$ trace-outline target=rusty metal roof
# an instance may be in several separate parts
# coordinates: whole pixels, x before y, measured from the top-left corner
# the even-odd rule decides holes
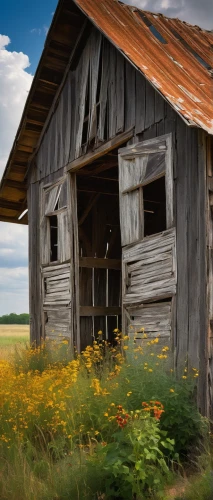
[[[160,14],[153,14],[149,12],[142,11],[137,8],[121,3],[116,0],[75,0],[75,2],[92,21],[112,42],[144,75],[182,117],[191,125],[199,126],[211,134],[213,133],[213,33],[179,20],[167,18]]]
[[[27,193],[26,176],[29,163],[38,143],[55,97],[62,81],[70,56],[83,25],[86,15],[105,35],[153,85],[189,125],[200,127],[213,135],[213,82],[212,78],[213,54],[213,33],[201,29],[176,19],[170,19],[158,14],[152,14],[122,3],[117,0],[60,0],[49,30],[43,52],[34,78],[11,152],[7,164],[0,187],[0,221],[19,222],[18,218],[27,206]],[[20,222],[27,223],[27,214]]]

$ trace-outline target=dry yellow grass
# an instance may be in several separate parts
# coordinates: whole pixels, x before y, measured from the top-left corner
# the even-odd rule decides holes
[[[0,359],[7,359],[13,354],[15,346],[20,345],[18,346],[25,345],[29,340],[29,325],[0,325]]]

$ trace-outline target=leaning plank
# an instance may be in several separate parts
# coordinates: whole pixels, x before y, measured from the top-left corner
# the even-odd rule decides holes
[[[68,271],[70,266],[69,265],[68,263],[64,263],[62,264],[61,264],[45,266],[42,267],[42,271],[43,275],[47,273],[50,273],[57,272],[59,269],[60,273],[66,272]],[[69,260],[68,262],[70,262]]]
[[[69,278],[69,276],[70,276],[68,272],[66,272],[66,273],[54,275],[51,274],[47,276],[48,275],[44,276],[44,277],[48,279],[49,282],[54,281],[60,280],[64,280],[65,278]]]
[[[133,137],[133,128],[132,128],[106,142],[94,151],[90,152],[71,162],[67,165],[67,171],[71,171],[74,172],[78,170],[88,164],[91,163],[112,150],[126,142],[132,137]]]

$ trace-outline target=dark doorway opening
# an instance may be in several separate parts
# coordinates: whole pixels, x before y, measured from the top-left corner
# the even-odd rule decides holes
[[[98,337],[112,342],[114,337],[113,331],[117,328],[121,329],[121,243],[119,211],[118,164],[118,151],[116,150],[78,171],[77,179],[78,220],[79,242],[79,273],[81,350]]]

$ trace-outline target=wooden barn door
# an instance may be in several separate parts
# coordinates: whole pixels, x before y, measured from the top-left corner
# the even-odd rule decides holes
[[[176,292],[176,256],[175,229],[173,225],[173,187],[172,164],[171,135],[135,144],[135,145],[119,150],[119,185],[120,207],[120,218],[122,249],[122,294],[123,314],[122,327],[125,332],[129,331],[140,332],[143,327],[150,338],[160,334],[162,338],[171,336],[172,308],[172,299]]]

